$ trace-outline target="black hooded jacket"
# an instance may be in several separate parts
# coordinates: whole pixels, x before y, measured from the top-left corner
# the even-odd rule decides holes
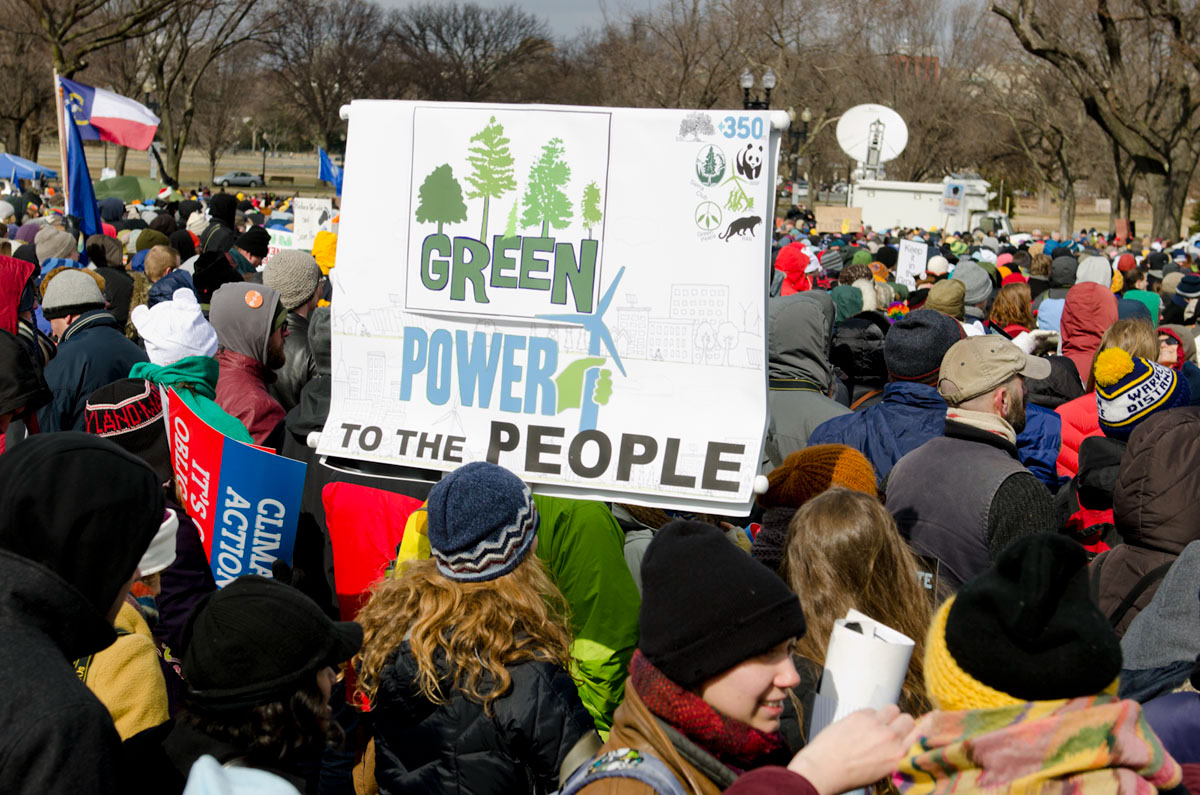
[[[0,454],[9,449],[25,437],[25,425],[20,421],[50,401],[51,394],[40,369],[18,337],[4,330],[0,330],[0,414],[14,413],[13,422],[0,441]]]
[[[31,438],[0,458],[0,664],[6,672],[6,698],[0,698],[0,780],[6,793],[116,793],[120,741],[108,711],[77,676],[73,662],[105,649],[117,638],[106,616],[144,553],[163,516],[163,495],[157,476],[148,465],[104,439],[82,433],[67,432]]]
[[[1029,402],[1051,409],[1056,409],[1060,406],[1083,395],[1084,389],[1077,368],[1071,360],[1063,356],[1054,355],[1046,357],[1051,365],[1051,375],[1045,379],[1026,379]]]
[[[856,408],[864,408],[882,401],[882,392],[888,381],[888,375],[883,353],[884,340],[889,324],[886,317],[876,312],[864,312],[843,322],[837,327],[832,343],[829,360],[843,374],[852,405]]]
[[[210,224],[199,236],[202,251],[210,251],[227,252],[233,247],[236,236],[235,221],[237,206],[237,198],[230,194],[220,193],[213,196],[209,203]]]

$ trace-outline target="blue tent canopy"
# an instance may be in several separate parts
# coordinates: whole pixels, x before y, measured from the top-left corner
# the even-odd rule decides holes
[[[56,171],[15,155],[7,153],[0,153],[0,177],[12,179],[44,179],[55,178],[57,175]]]

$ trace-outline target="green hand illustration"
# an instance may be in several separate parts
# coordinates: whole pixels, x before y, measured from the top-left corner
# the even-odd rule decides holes
[[[562,370],[555,379],[557,395],[557,412],[560,413],[566,409],[579,408],[582,403],[582,399],[584,375],[588,369],[604,364],[607,358],[602,357],[586,357],[574,361]],[[596,391],[599,395],[600,389],[598,383]],[[611,394],[611,384],[608,392]]]
[[[611,376],[611,370],[607,369],[601,369],[594,391],[593,400],[598,405],[607,405],[613,393],[613,384]]]

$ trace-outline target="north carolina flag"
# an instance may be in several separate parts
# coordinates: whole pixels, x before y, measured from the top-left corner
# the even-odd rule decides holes
[[[59,79],[64,90],[65,99],[83,140],[102,140],[140,150],[147,150],[151,145],[160,120],[150,109],[136,101],[103,89],[92,87],[61,77]]]
[[[80,230],[86,238],[103,232],[100,216],[81,138],[81,133],[85,128],[67,118],[63,120],[66,126],[67,190],[67,213],[79,219]],[[86,251],[80,254],[80,263],[87,265]]]

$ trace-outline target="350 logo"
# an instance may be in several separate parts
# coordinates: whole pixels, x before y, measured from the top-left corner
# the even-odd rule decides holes
[[[745,139],[749,138],[758,139],[762,138],[764,129],[762,116],[752,118],[745,116],[726,116],[718,126],[719,131],[727,138],[735,138]]]

